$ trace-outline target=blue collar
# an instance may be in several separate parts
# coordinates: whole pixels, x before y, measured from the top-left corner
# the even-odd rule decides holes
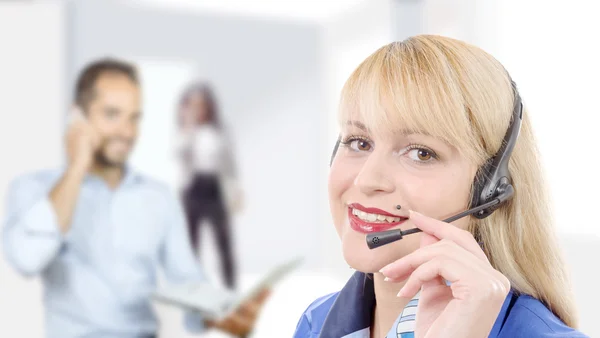
[[[372,322],[373,311],[375,304],[375,300],[374,283],[372,278],[367,277],[367,274],[360,272],[355,272],[339,293],[330,310],[323,324],[319,338],[336,338],[343,337],[364,329],[369,328]],[[489,337],[497,337],[504,323],[509,306],[516,295],[511,291],[508,295],[503,305],[496,321],[490,333]]]
[[[375,304],[375,300],[374,283],[372,278],[367,277],[367,274],[360,272],[355,272],[339,293],[328,314],[323,324],[319,338],[339,338],[364,329],[371,326],[372,314]]]
[[[124,168],[124,174],[118,186],[121,187],[126,187],[133,184],[138,183],[141,177],[131,166],[127,165]],[[84,179],[85,182],[96,183],[101,183],[102,185],[106,185],[104,180],[98,176],[90,173],[87,173]],[[66,167],[62,169],[66,171]]]

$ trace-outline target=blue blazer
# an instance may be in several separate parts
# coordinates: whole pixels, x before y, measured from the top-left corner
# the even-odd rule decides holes
[[[341,291],[320,298],[313,302],[305,311],[298,323],[294,338],[357,338],[368,337],[366,328],[370,327],[372,320],[372,310],[375,304],[374,282],[363,273],[356,272]],[[519,337],[528,338],[572,338],[589,337],[566,325],[544,305],[538,300],[526,295],[518,295],[511,291],[505,301],[489,337],[498,338],[515,338]]]

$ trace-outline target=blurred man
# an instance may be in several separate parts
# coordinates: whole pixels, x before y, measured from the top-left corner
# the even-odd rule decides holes
[[[141,97],[137,74],[131,65],[115,60],[106,59],[90,64],[81,74],[76,85],[75,106],[79,113],[74,114],[66,136],[66,148],[69,161],[63,169],[45,171],[23,176],[13,182],[7,197],[7,214],[3,235],[5,254],[12,266],[25,276],[42,275],[45,293],[47,336],[60,338],[83,337],[155,337],[157,322],[152,310],[149,295],[157,283],[157,267],[161,266],[171,283],[198,281],[204,278],[190,247],[183,213],[175,196],[171,194],[166,186],[138,174],[125,164],[137,136],[140,117]],[[186,325],[189,330],[198,332],[208,326],[241,336],[250,332],[266,293],[221,323],[206,323],[196,314],[186,314]]]

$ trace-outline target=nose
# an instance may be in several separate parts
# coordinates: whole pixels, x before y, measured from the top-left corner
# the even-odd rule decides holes
[[[384,155],[373,152],[367,159],[354,181],[354,185],[358,187],[363,194],[367,195],[371,195],[379,193],[390,193],[395,190],[395,186],[393,176],[389,173],[387,160]]]
[[[126,139],[131,139],[135,136],[136,128],[135,124],[128,121],[124,121],[123,124],[122,122],[118,131],[119,132],[119,136]]]

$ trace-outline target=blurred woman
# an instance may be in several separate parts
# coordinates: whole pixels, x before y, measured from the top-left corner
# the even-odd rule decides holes
[[[218,108],[213,90],[208,84],[200,82],[191,85],[184,92],[180,100],[178,109],[179,131],[178,153],[182,162],[184,173],[182,196],[189,229],[191,244],[196,253],[199,253],[200,239],[200,227],[203,221],[208,221],[212,228],[215,235],[220,256],[224,283],[230,288],[235,288],[235,264],[233,255],[230,220],[230,213],[238,210],[240,206],[240,196],[231,146],[220,120]]]

